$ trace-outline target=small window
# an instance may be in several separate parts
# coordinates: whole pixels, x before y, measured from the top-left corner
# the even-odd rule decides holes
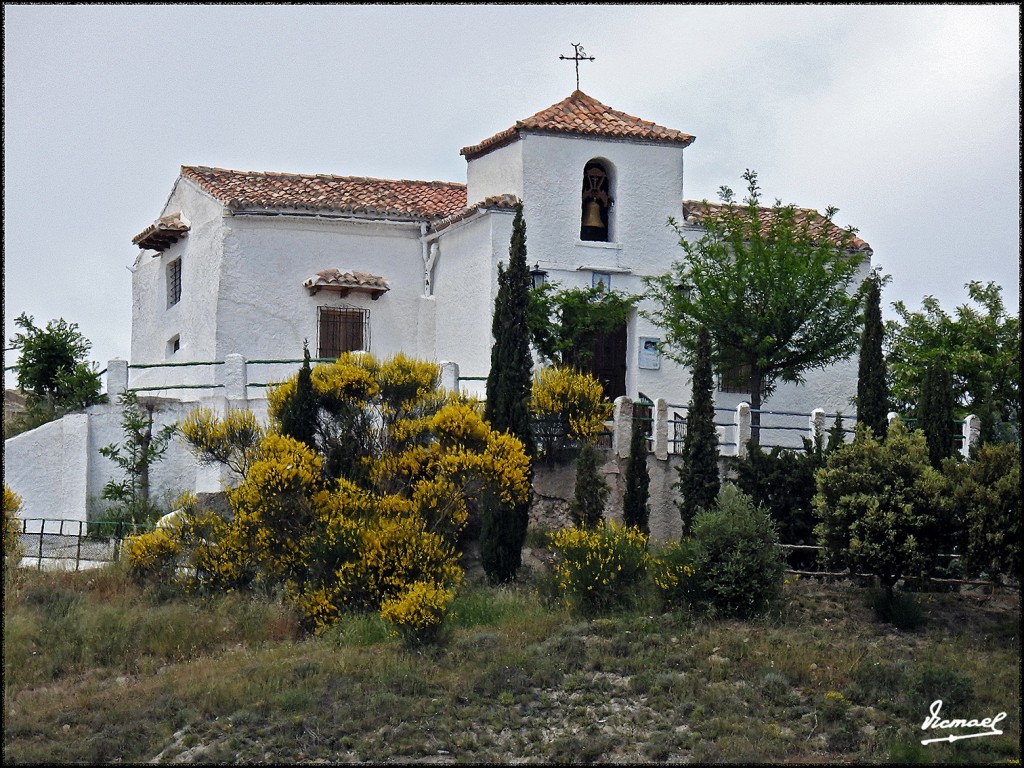
[[[607,292],[611,290],[611,274],[608,273],[594,272],[592,276],[592,287],[597,288],[603,292]]]
[[[180,350],[180,335],[176,335],[170,339],[167,344],[167,355],[168,357],[172,356]]]
[[[338,308],[323,306],[318,308],[318,358],[335,358],[346,352],[367,351],[369,347],[369,310],[354,308]]]
[[[170,307],[178,303],[181,298],[182,285],[181,281],[182,271],[182,266],[181,259],[179,258],[171,262],[167,266],[167,306]]]

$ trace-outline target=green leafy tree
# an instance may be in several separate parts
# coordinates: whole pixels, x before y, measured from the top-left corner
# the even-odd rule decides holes
[[[36,326],[32,317],[23,312],[14,322],[21,330],[10,341],[11,348],[20,352],[16,370],[19,390],[26,395],[30,426],[36,426],[75,410],[106,401],[106,396],[101,393],[100,375],[86,359],[92,344],[81,334],[76,323],[68,323],[63,319],[50,320],[44,329]]]
[[[490,370],[486,384],[485,418],[494,429],[507,432],[520,440],[532,458],[534,451],[529,405],[532,383],[532,357],[530,351],[528,314],[531,280],[526,261],[526,226],[521,202],[516,203],[507,270],[499,263],[498,288],[492,321],[493,341]],[[481,524],[481,552],[483,568],[494,583],[505,583],[513,580],[521,562],[521,552],[528,525],[529,499],[510,504],[492,495],[483,500]]]
[[[110,444],[99,449],[100,454],[114,462],[123,472],[122,480],[110,480],[103,488],[100,498],[113,503],[112,514],[118,521],[135,523],[152,522],[162,511],[150,500],[150,471],[153,465],[162,459],[176,432],[176,426],[172,424],[163,426],[154,432],[154,417],[152,407],[141,404],[136,393],[127,391],[118,396],[122,411],[121,416],[122,442]]]
[[[693,381],[691,397],[687,413],[686,431],[684,439],[682,464],[677,468],[679,478],[676,486],[682,495],[677,503],[682,521],[682,537],[689,535],[692,522],[699,510],[711,508],[716,502],[720,489],[720,481],[718,461],[718,437],[714,422],[714,411],[710,336],[706,328],[700,327],[697,334],[696,357],[692,373]]]
[[[890,410],[883,345],[885,329],[881,311],[881,288],[889,280],[876,270],[869,276],[864,308],[864,324],[861,336],[857,391],[857,422],[868,426],[876,436],[883,439],[887,429],[887,416]]]
[[[722,205],[703,204],[693,212],[706,233],[692,243],[673,219],[685,256],[668,274],[644,279],[657,309],[643,313],[666,331],[666,355],[688,366],[694,362],[698,327],[707,327],[712,339],[713,361],[719,372],[737,371],[748,383],[752,412],[752,438],[758,441],[761,402],[772,395],[777,382],[802,382],[806,372],[846,359],[857,350],[857,332],[865,286],[856,282],[865,254],[858,250],[853,228],[841,229],[832,222],[837,209],[829,208],[824,215],[777,202],[771,207],[761,207],[756,173],[749,170],[743,174],[749,189],[743,204],[737,204],[732,189],[721,187]]]
[[[954,399],[952,378],[942,359],[935,359],[929,364],[922,383],[921,400],[917,409],[918,425],[924,432],[931,464],[934,468],[939,469],[943,460],[954,455]]]
[[[625,471],[625,484],[623,502],[623,522],[625,526],[636,528],[645,535],[649,535],[649,493],[650,478],[647,463],[648,446],[644,422],[634,418],[631,437],[630,452]]]
[[[942,475],[931,467],[923,432],[908,432],[899,419],[889,426],[886,441],[882,443],[862,425],[858,426],[854,442],[833,452],[816,475],[817,492],[812,503],[818,522],[815,532],[828,564],[876,576],[891,600],[896,583],[904,578],[917,579],[927,576],[941,545],[949,540],[950,514],[947,499],[949,487]]]
[[[531,290],[529,296],[529,322],[532,344],[542,358],[555,363],[585,370],[591,365],[599,339],[626,323],[640,297],[598,287],[560,289],[558,283],[547,283]]]
[[[1020,316],[1006,312],[999,285],[974,281],[965,284],[971,303],[960,305],[952,315],[946,313],[932,295],[923,298],[921,311],[910,311],[902,301],[892,304],[899,319],[886,322],[887,369],[894,410],[909,412],[920,402],[924,375],[933,360],[942,359],[952,375],[956,417],[972,413],[981,418],[981,442],[1019,441],[1019,419],[1021,352]]]

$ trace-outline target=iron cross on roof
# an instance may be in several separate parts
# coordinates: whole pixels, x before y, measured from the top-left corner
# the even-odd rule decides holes
[[[579,90],[579,62],[584,60],[589,61],[594,61],[595,57],[591,56],[587,56],[581,44],[572,43],[575,50],[575,54],[573,57],[569,57],[562,55],[559,56],[560,60],[572,60],[575,62],[576,76],[576,90]]]

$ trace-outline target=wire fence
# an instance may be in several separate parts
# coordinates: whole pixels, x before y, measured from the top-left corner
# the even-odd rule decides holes
[[[130,536],[154,529],[153,525],[119,521],[95,521],[89,522],[78,520],[29,518],[22,520],[19,538],[23,551],[21,566],[40,569],[83,570],[118,561],[125,540]]]

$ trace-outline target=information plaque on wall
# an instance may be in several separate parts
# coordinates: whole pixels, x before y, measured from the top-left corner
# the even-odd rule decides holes
[[[661,354],[658,345],[661,339],[657,337],[640,337],[639,360],[639,368],[644,369],[660,369]]]

